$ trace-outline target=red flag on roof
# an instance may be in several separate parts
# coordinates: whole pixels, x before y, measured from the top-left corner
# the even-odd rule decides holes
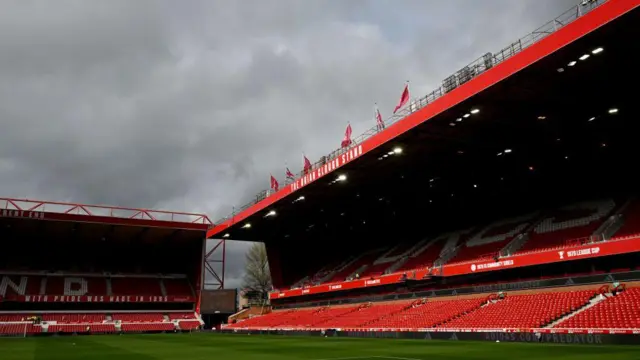
[[[347,128],[346,128],[344,137],[341,144],[342,148],[345,148],[350,146],[352,142],[351,137],[352,133],[352,129],[350,124],[348,124]]]
[[[394,113],[395,113],[401,108],[409,101],[410,97],[408,86],[408,84],[407,82],[404,89],[399,102],[397,106],[395,108],[393,112]]]
[[[305,175],[312,167],[312,165],[310,161],[307,157],[303,155],[304,164],[304,168],[303,168]]]
[[[288,169],[288,166],[286,169],[286,177],[287,179],[291,179],[291,180],[295,179],[295,175]]]
[[[279,189],[279,184],[278,182],[272,174],[270,179],[271,185],[271,189],[277,192]]]
[[[385,128],[385,124],[380,113],[376,103],[374,114],[376,119],[378,132],[379,131],[382,130]]]

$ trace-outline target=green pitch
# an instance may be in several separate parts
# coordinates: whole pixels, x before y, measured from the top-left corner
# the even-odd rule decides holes
[[[489,359],[493,360],[544,359],[580,360],[599,359],[613,360],[630,359],[640,359],[640,348],[634,346],[568,345],[477,342],[370,339],[229,335],[199,333],[194,334],[126,335],[28,338],[24,339],[0,339],[0,360],[41,360],[48,359],[71,360],[79,359],[104,360],[150,360],[155,359],[178,360],[258,360],[386,360]]]

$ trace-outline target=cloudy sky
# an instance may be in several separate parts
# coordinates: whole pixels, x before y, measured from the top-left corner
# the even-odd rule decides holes
[[[204,212],[215,221],[269,185],[269,172],[282,178],[286,162],[295,172],[300,169],[303,150],[312,160],[338,147],[348,120],[357,135],[373,125],[372,104],[377,101],[383,114],[389,114],[407,79],[411,80],[413,97],[421,96],[436,88],[442,79],[486,52],[499,50],[574,5],[578,0],[341,0],[324,1],[306,0],[174,0],[168,1],[125,0],[0,0],[0,196]],[[239,282],[246,244],[229,245],[228,284],[235,287]]]

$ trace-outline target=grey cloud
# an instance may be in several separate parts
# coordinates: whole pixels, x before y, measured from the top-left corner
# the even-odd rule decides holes
[[[228,214],[233,205],[240,205],[268,186],[269,172],[282,179],[285,161],[294,172],[300,168],[303,151],[313,160],[337,147],[347,122],[351,122],[356,134],[374,125],[371,106],[378,101],[384,114],[389,114],[407,78],[411,80],[413,96],[423,95],[437,86],[442,79],[485,52],[498,50],[574,4],[575,0],[405,1],[169,1],[44,1],[4,1],[0,23],[0,194],[7,196],[207,212],[213,220]],[[229,276],[240,279],[243,246],[231,254]]]

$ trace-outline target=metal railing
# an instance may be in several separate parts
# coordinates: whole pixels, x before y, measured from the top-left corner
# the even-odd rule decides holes
[[[156,221],[165,221],[212,225],[207,215],[194,213],[166,211],[160,210],[144,209],[99,205],[92,205],[72,203],[24,199],[0,198],[0,217],[33,217],[33,213],[42,213],[47,212],[52,213],[88,216],[96,216],[129,219],[138,219]]]
[[[609,0],[582,0],[579,4],[572,7],[554,19],[495,53],[488,52],[444,80],[441,86],[425,96],[411,101],[409,105],[384,121],[385,128],[404,119],[409,115],[419,110],[460,86],[520,52],[601,5]],[[232,214],[216,221],[216,225],[233,218],[237,214],[256,204],[272,194],[272,190],[263,190],[257,195],[256,199],[240,207],[233,209]],[[312,169],[318,168],[349,150],[341,148],[331,152],[312,165]],[[374,135],[382,131],[375,125],[352,140],[352,147],[363,142]],[[296,179],[303,176],[304,172],[295,173]],[[286,180],[283,184],[287,185],[292,182]]]

